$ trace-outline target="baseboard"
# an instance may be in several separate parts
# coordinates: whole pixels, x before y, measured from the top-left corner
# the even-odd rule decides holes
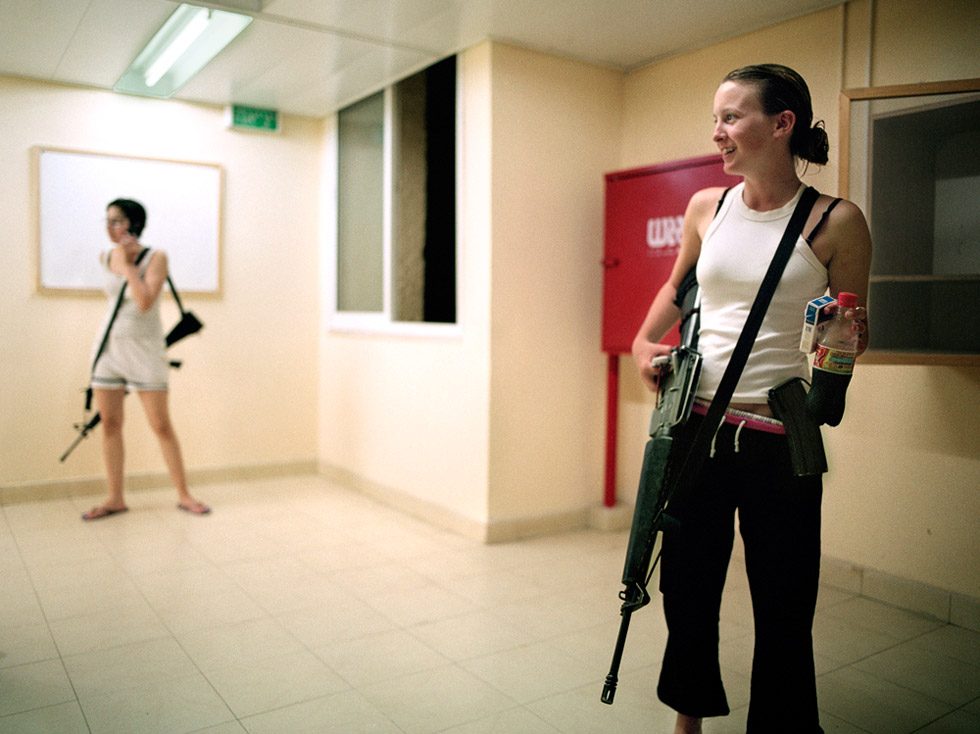
[[[433,525],[485,543],[502,543],[591,527],[609,530],[622,530],[625,515],[616,514],[615,522],[597,522],[595,508],[588,508],[545,516],[492,521],[484,524],[398,490],[367,479],[340,467],[319,464],[313,459],[281,463],[203,468],[188,470],[188,480],[192,486],[316,474],[367,495],[386,505]],[[823,556],[821,564],[821,583],[944,622],[980,632],[980,599],[857,565],[849,561]],[[68,480],[22,483],[0,487],[0,505],[101,494],[106,486],[103,477]],[[163,472],[126,475],[126,492],[163,488],[171,486],[170,478]]]
[[[903,578],[877,570],[858,566],[851,562],[824,556],[821,561],[821,582],[844,590],[943,622],[980,632],[980,599],[950,591],[931,585]]]
[[[628,528],[632,507],[590,508],[545,516],[492,521],[483,524],[395,489],[364,478],[351,471],[331,465],[320,465],[320,474],[332,481],[369,496],[382,503],[428,523],[486,543],[502,543],[591,527],[602,531],[620,531]],[[980,631],[980,599],[860,566],[848,561],[825,556],[821,560],[821,583],[947,623],[974,630]],[[734,553],[740,556],[742,544],[736,543]]]
[[[198,486],[221,483],[313,474],[317,474],[317,462],[313,460],[298,460],[300,461],[252,465],[243,465],[190,469],[186,472],[190,486]],[[99,477],[33,482],[0,486],[0,506],[24,502],[96,495],[105,493],[105,477]],[[169,476],[163,471],[137,474],[128,474],[125,479],[126,492],[165,488],[172,486]]]
[[[870,568],[863,567],[850,561],[823,555],[821,559],[820,582],[824,584],[942,622],[980,632],[980,598],[974,597]],[[733,556],[744,558],[742,542],[736,542],[733,549]],[[601,529],[595,521],[591,526]]]
[[[633,515],[633,506],[619,503],[611,507],[603,505],[591,508],[589,512],[589,528],[609,532],[616,532],[630,529]]]
[[[366,478],[351,471],[334,465],[320,464],[318,473],[330,481],[361,493],[385,505],[435,526],[481,542],[487,542],[487,528],[483,524],[453,512],[433,503],[423,500],[391,487]]]
[[[486,532],[486,543],[501,543],[571,531],[588,527],[591,513],[590,507],[582,509],[542,516],[493,521],[488,524]]]
[[[585,509],[538,517],[495,520],[484,523],[462,516],[443,507],[408,494],[402,491],[366,478],[341,467],[325,464],[320,466],[320,474],[331,481],[364,494],[388,506],[435,526],[487,544],[502,543],[584,528],[588,526],[590,511]]]

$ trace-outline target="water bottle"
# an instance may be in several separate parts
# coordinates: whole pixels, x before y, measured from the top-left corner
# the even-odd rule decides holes
[[[837,298],[838,306],[834,318],[826,323],[818,337],[813,364],[811,386],[806,399],[806,409],[809,416],[818,424],[838,425],[841,421],[845,407],[845,394],[850,381],[859,346],[859,335],[854,324],[854,319],[847,316],[847,310],[857,308],[857,295],[842,291]]]

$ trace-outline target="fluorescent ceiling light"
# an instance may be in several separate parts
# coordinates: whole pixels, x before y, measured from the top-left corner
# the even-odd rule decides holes
[[[159,97],[169,97],[186,83],[253,21],[251,16],[185,4],[181,4],[140,53],[114,87],[116,91]]]

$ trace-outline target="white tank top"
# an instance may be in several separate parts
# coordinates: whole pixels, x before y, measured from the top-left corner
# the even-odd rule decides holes
[[[697,277],[701,290],[701,326],[698,349],[704,356],[697,395],[708,400],[714,396],[763,279],[796,205],[805,187],[801,188],[790,202],[775,211],[759,212],[749,209],[742,200],[743,182],[729,190],[719,212],[706,231],[697,266]],[[792,377],[808,377],[807,357],[799,349],[804,310],[808,301],[824,294],[828,287],[828,273],[801,234],[774,295],[733,396],[731,402],[766,403],[769,389]]]
[[[160,312],[160,296],[156,299],[147,311],[140,311],[127,288],[117,316],[112,328],[112,336],[163,341],[163,333]],[[124,277],[116,274],[109,270],[108,263],[109,250],[99,256],[105,272],[105,284],[104,289],[108,297],[108,310],[104,318],[99,335],[99,340],[110,318],[121,288],[126,281]],[[152,249],[139,265],[139,273],[144,276],[151,260],[157,251]]]

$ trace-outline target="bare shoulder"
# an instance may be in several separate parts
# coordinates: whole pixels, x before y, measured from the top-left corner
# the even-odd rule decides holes
[[[698,232],[702,236],[714,215],[720,199],[726,191],[725,187],[708,187],[694,193],[689,201],[687,210],[684,217]]]
[[[150,260],[147,266],[148,271],[161,274],[166,275],[168,268],[168,260],[166,251],[153,248],[150,253]]]
[[[688,205],[688,211],[693,212],[701,212],[708,209],[712,214],[721,197],[726,190],[726,187],[709,187],[700,190],[694,193],[691,198]]]
[[[870,248],[870,234],[868,224],[864,214],[857,205],[846,199],[842,199],[829,215],[827,223],[827,239],[839,246],[843,245]]]
[[[805,232],[813,232],[819,225],[819,229],[811,243],[814,252],[825,265],[842,249],[870,249],[870,235],[867,222],[861,209],[851,201],[842,198],[834,205],[834,197],[821,195],[809,217]],[[822,225],[818,224],[825,216],[826,220]]]
[[[841,200],[828,216],[824,231],[818,234],[812,244],[813,252],[827,267],[831,292],[848,291],[858,294],[860,303],[866,303],[872,252],[871,236],[866,219],[860,208],[851,201]]]
[[[842,225],[862,227],[866,229],[868,225],[864,214],[858,206],[849,200],[843,198],[837,208],[838,212],[837,219]]]

